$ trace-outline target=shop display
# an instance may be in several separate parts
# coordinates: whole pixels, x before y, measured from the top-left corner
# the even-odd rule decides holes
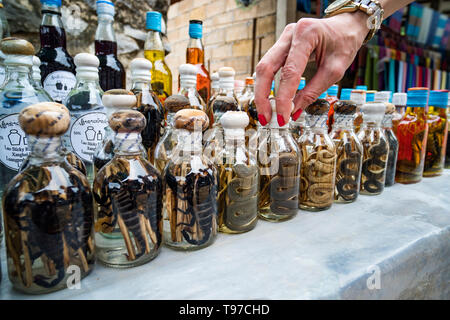
[[[328,134],[327,122],[330,105],[326,99],[318,99],[305,109],[306,119],[306,127],[298,142],[301,152],[300,190],[299,197],[299,208],[304,210],[313,211],[319,211],[329,209],[334,201],[336,162],[336,148],[332,140]]]
[[[354,202],[357,198],[359,194],[362,163],[363,149],[362,145],[355,133],[353,129],[353,122],[357,107],[355,102],[342,100],[335,103],[334,108],[334,117],[335,121],[330,136],[336,147],[336,174],[334,198],[335,202]]]
[[[27,135],[29,143],[33,145],[28,166],[11,180],[5,189],[3,199],[4,224],[8,262],[8,274],[14,288],[22,292],[35,294],[46,293],[66,288],[70,282],[68,280],[75,267],[79,272],[80,280],[89,274],[95,263],[92,233],[93,214],[92,195],[88,181],[85,176],[66,162],[61,151],[61,136],[68,130],[70,123],[70,114],[65,106],[51,102],[45,102],[26,107],[21,112],[18,120],[22,129]]]

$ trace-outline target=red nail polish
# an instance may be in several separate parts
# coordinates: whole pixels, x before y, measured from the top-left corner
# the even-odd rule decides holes
[[[286,124],[284,119],[282,115],[278,114],[277,115],[277,120],[280,127],[282,127]]]
[[[258,119],[260,123],[262,126],[266,126],[268,122],[267,121],[265,117],[263,116],[265,115],[259,114],[258,115]]]
[[[296,111],[292,116],[293,121],[297,121],[298,117],[299,118],[303,111],[303,109],[300,109]]]

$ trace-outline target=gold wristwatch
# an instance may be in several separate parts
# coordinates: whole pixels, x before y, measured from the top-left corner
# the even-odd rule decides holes
[[[350,12],[355,12],[359,10],[367,14],[369,17],[367,21],[367,25],[370,30],[368,34],[365,39],[364,44],[368,42],[375,34],[380,27],[383,20],[384,11],[379,2],[375,0],[335,0],[326,8],[325,13],[325,17],[330,17],[341,13]]]

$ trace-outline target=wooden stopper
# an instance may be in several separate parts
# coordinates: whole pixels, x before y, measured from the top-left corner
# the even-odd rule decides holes
[[[3,53],[8,55],[34,55],[35,53],[35,49],[33,45],[29,42],[26,40],[18,38],[12,37],[7,37],[9,38],[4,38],[1,42],[0,48]]]
[[[209,125],[209,120],[205,112],[195,109],[184,109],[177,112],[174,117],[174,127],[177,129],[183,129],[193,131],[197,128],[201,128],[202,131],[206,130]]]
[[[22,110],[19,115],[19,124],[26,134],[39,137],[54,137],[63,135],[68,129],[70,125],[70,114],[68,109],[64,105],[53,102],[45,102],[36,104],[27,107]]]
[[[185,109],[190,108],[190,104],[189,100],[185,96],[176,94],[169,97],[165,100],[164,104],[165,108],[168,112],[175,113],[183,109]]]
[[[311,104],[307,107],[306,106],[305,112],[306,112],[311,115],[321,115],[328,114],[328,113],[330,106],[329,102],[327,100],[323,99],[317,99],[316,101]]]
[[[146,120],[144,115],[138,111],[134,110],[121,110],[113,113],[109,119],[109,125],[113,131],[119,133],[132,132],[139,133],[145,128],[146,124]]]
[[[352,115],[356,113],[357,107],[356,103],[352,102],[354,101],[346,100],[340,100],[335,103],[334,108],[335,113],[345,115]]]

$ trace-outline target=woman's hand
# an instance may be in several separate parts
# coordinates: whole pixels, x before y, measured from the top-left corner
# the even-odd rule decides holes
[[[333,17],[322,19],[302,18],[295,24],[288,24],[277,42],[264,56],[258,64],[256,68],[255,101],[259,120],[263,126],[270,122],[272,114],[271,108],[268,98],[270,94],[271,84],[276,73],[281,67],[281,77],[276,97],[277,119],[280,126],[286,125],[291,115],[294,121],[298,119],[303,109],[313,102],[332,85],[342,78],[346,70],[350,66],[369,31],[367,24],[368,16],[362,12],[340,14]],[[301,92],[296,94],[299,83],[307,63],[315,59],[318,69],[315,75]],[[294,101],[294,108],[291,107]]]

